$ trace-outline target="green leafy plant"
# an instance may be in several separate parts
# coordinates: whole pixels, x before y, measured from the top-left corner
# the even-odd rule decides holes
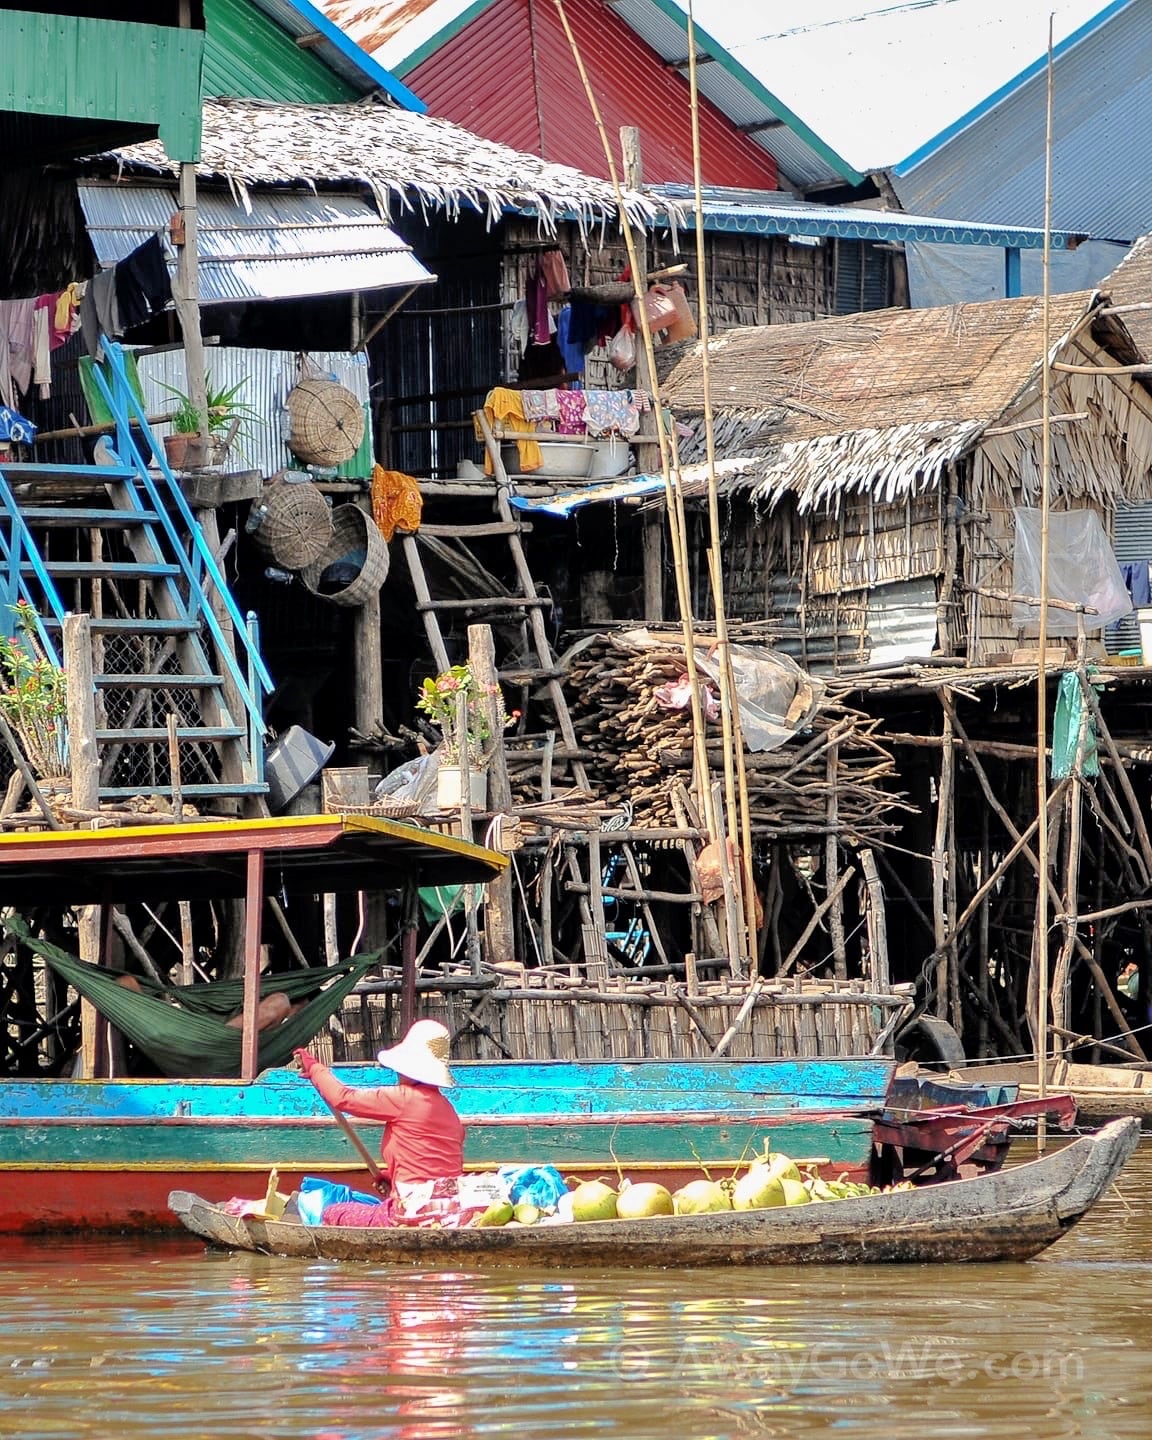
[[[224,438],[234,422],[239,421],[237,434],[244,434],[246,425],[261,419],[260,411],[238,398],[248,380],[242,379],[229,386],[214,389],[211,374],[206,374],[206,395],[209,435],[215,438]],[[174,433],[192,435],[201,433],[201,417],[190,396],[173,386],[162,386],[181,403],[170,418]]]
[[[15,616],[15,634],[0,641],[0,710],[15,734],[31,767],[42,777],[65,775],[68,769],[66,720],[67,692],[65,672],[50,661],[41,650],[36,631],[36,612],[27,602],[21,601],[11,608]]]
[[[490,694],[496,697],[496,712],[505,727],[517,717],[518,711],[510,717],[504,717],[503,700],[499,685],[483,686],[473,674],[468,664],[453,666],[436,676],[424,679],[415,706],[438,725],[443,735],[442,763],[449,765],[459,765],[461,754],[458,720],[461,696],[463,697],[465,737],[470,767],[482,768],[486,761],[485,747],[493,732],[485,713],[484,696]]]

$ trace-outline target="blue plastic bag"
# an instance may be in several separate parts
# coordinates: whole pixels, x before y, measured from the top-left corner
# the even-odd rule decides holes
[[[541,1211],[554,1210],[561,1196],[567,1192],[567,1187],[561,1174],[551,1165],[537,1166],[503,1166],[498,1172],[498,1178],[505,1187],[511,1204],[515,1205],[523,1202],[533,1204]]]
[[[346,1185],[327,1181],[317,1177],[302,1177],[298,1193],[297,1206],[301,1219],[305,1225],[318,1226],[322,1224],[323,1211],[329,1205],[351,1201],[375,1205],[382,1203],[380,1195],[355,1191]]]

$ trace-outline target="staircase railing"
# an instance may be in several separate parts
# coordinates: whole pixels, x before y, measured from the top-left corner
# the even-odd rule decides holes
[[[263,696],[271,692],[273,684],[246,622],[236,603],[160,445],[149,428],[144,407],[130,385],[121,346],[104,338],[101,342],[112,372],[111,385],[101,367],[93,367],[93,376],[117,426],[117,455],[122,463],[134,469],[149,498],[189,586],[191,614],[199,613],[214,641],[219,656],[247,711],[253,735],[264,736]],[[243,650],[251,682],[240,667],[233,645],[229,644],[211,604],[205,602],[201,584],[203,573],[219,596],[231,624],[236,644]],[[134,424],[150,448],[161,484],[146,464],[132,429]],[[191,557],[182,542],[171,512],[182,519],[192,545]],[[258,743],[253,750],[254,764],[262,748]]]
[[[23,569],[24,563],[28,563],[42,592],[44,601],[55,618],[62,623],[66,609],[55,585],[45,566],[37,545],[22,514],[17,500],[0,465],[0,505],[8,521],[7,534],[4,526],[0,525],[0,553],[6,573],[5,600],[0,617],[0,634],[9,639],[16,631],[14,606],[19,601],[25,601],[32,609],[37,637],[45,655],[56,668],[61,666],[60,654],[47,628],[42,623],[39,601],[33,594]]]

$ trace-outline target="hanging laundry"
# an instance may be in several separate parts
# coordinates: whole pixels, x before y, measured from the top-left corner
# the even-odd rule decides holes
[[[1130,562],[1121,562],[1120,569],[1135,608],[1152,605],[1152,588],[1149,577],[1149,562],[1145,560]]]
[[[158,235],[153,234],[114,268],[115,286],[121,326],[125,331],[145,322],[152,313],[165,307],[172,299],[171,282],[163,245]]]
[[[586,392],[579,390],[558,390],[556,393],[559,412],[559,419],[556,429],[559,434],[576,435],[585,433],[585,420]]]
[[[31,445],[34,441],[38,427],[7,406],[0,406],[0,443],[17,443]]]
[[[557,391],[553,389],[525,389],[521,391],[522,404],[525,418],[536,423],[559,420],[560,412],[557,397]]]
[[[519,366],[518,379],[522,385],[532,382],[555,381],[564,373],[564,362],[557,344],[550,340],[546,345],[528,344]]]
[[[50,342],[52,350],[58,348],[66,342],[79,326],[79,311],[85,287],[82,283],[72,283],[57,295],[51,323]]]
[[[558,313],[556,322],[557,326],[556,340],[563,360],[565,373],[578,375],[583,373],[585,366],[585,344],[582,338],[571,339],[572,315],[572,307],[566,305]]]
[[[544,251],[539,262],[548,298],[555,298],[567,295],[571,288],[569,274],[563,253],[558,249]]]
[[[548,305],[548,289],[540,257],[537,257],[527,284],[526,297],[531,342],[540,345],[546,345],[551,338],[552,330]]]
[[[500,426],[504,432],[514,434],[532,433],[533,425],[525,418],[520,392],[504,387],[494,387],[485,399],[484,413],[491,427]],[[526,473],[539,469],[542,463],[542,456],[539,444],[535,439],[517,439],[520,473]],[[485,450],[485,474],[493,474],[492,458]],[[477,422],[475,428],[477,440],[483,441],[483,433]]]
[[[50,345],[51,322],[55,309],[56,296],[46,294],[35,298],[33,316],[33,382],[37,385],[39,398],[48,399],[51,393],[51,374]]]
[[[118,308],[114,268],[99,272],[88,284],[81,305],[81,327],[85,345],[89,354],[100,364],[104,357],[100,341],[102,335],[112,338],[122,333]]]
[[[18,409],[17,394],[27,394],[32,381],[34,338],[34,298],[0,302],[0,390],[6,403],[13,409]]]
[[[410,534],[419,531],[422,512],[422,496],[416,479],[402,472],[385,470],[378,464],[373,467],[371,478],[371,501],[373,518],[385,541],[390,543],[397,530]]]
[[[614,432],[626,438],[634,436],[639,429],[641,411],[649,409],[650,401],[646,392],[641,390],[590,390],[585,392],[586,400],[586,428],[590,436],[604,436]]]

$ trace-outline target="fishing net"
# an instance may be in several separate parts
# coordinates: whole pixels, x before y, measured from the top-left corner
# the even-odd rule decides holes
[[[227,980],[184,986],[166,985],[140,975],[131,976],[140,990],[126,988],[117,981],[128,972],[89,964],[31,933],[21,917],[14,915],[4,919],[5,930],[47,963],[159,1067],[163,1074],[173,1078],[236,1078],[241,1070],[242,1030],[224,1023],[243,1006],[243,980]],[[327,967],[317,967],[261,978],[261,998],[278,992],[301,1006],[280,1024],[258,1033],[258,1069],[287,1064],[295,1048],[306,1045],[369,969],[379,962],[380,951]]]

